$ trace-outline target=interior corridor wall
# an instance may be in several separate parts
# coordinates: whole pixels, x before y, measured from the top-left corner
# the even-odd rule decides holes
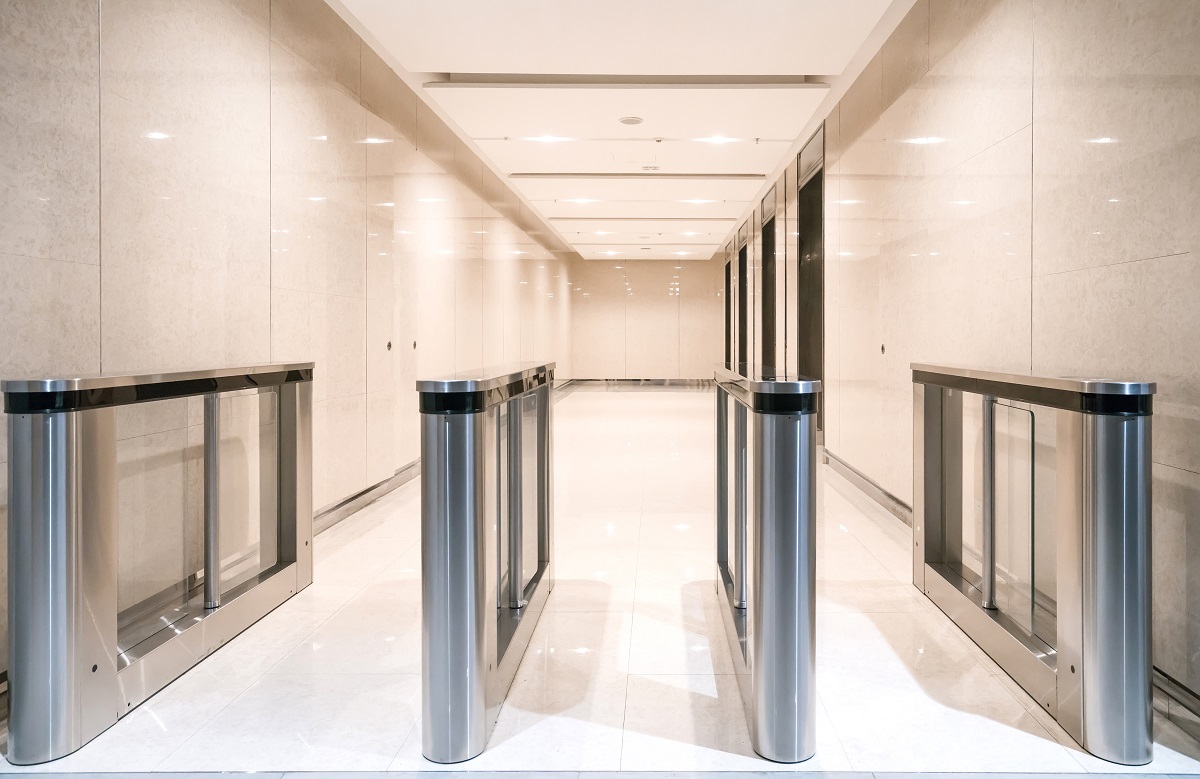
[[[1098,376],[1157,381],[1153,449],[1153,642],[1156,668],[1200,692],[1200,363],[1195,357],[1200,335],[1200,229],[1195,218],[1200,192],[1200,5],[1182,0],[1099,0],[1083,3],[1018,0],[920,0],[827,119],[826,442],[828,449],[909,505],[912,500],[912,362],[960,364],[1054,376]]]
[[[0,378],[158,371],[314,360],[314,507],[329,507],[388,477],[419,456],[415,379],[509,360],[557,359],[561,379],[571,375],[569,278],[562,264],[525,232],[517,200],[348,26],[321,0],[0,0]],[[199,567],[202,466],[199,403],[128,406],[119,417],[121,603],[139,599]],[[252,452],[259,432],[243,423],[223,432],[222,451]],[[0,466],[0,508],[7,505],[7,470]],[[0,571],[0,610],[6,609],[6,577]],[[0,515],[0,542],[8,519]]]
[[[723,360],[724,297],[723,265],[716,261],[633,260],[619,263],[592,261],[576,262],[571,274],[572,362],[575,377],[583,379],[712,379],[714,366]]]

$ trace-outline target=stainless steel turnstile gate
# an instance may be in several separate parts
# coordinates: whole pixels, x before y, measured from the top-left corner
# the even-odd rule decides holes
[[[784,376],[747,377],[721,368],[717,372],[717,587],[724,600],[722,614],[746,710],[752,746],[759,755],[774,761],[791,763],[806,760],[815,754],[815,605],[816,413],[820,381]]]
[[[418,381],[422,440],[423,755],[438,763],[460,762],[481,754],[551,589],[552,513],[551,393],[555,363],[513,366],[449,379]]]
[[[18,765],[42,763],[73,753],[212,652],[312,582],[312,362],[138,376],[108,376],[2,382],[8,425],[9,518],[9,706],[7,760]],[[137,604],[120,609],[141,566],[163,561],[136,555],[122,560],[131,542],[173,523],[188,527],[202,523],[202,551],[184,550],[178,566],[160,591],[137,596]],[[159,471],[185,477],[174,506],[143,502],[122,514],[124,471],[151,474],[158,485],[167,480]],[[257,490],[225,528],[245,530],[246,545],[221,555],[222,486],[249,484],[251,469]],[[227,422],[251,423],[257,457],[249,463],[240,438],[222,423],[222,407],[240,412]],[[135,443],[141,438],[156,440],[151,459]],[[163,438],[187,442],[165,452]],[[181,502],[199,509],[181,517]],[[192,484],[203,497],[190,502]],[[174,455],[175,470],[161,465]]]
[[[1145,764],[1152,759],[1150,548],[1152,383],[1048,378],[914,364],[914,582],[1087,750],[1104,759],[1127,765]]]

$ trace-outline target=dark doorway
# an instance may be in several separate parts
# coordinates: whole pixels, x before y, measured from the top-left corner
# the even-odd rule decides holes
[[[823,380],[823,277],[824,273],[823,236],[823,170],[819,170],[799,187],[797,206],[798,259],[797,268],[797,322],[798,326],[797,369],[800,374]],[[823,429],[823,403],[818,418],[819,429]]]
[[[738,342],[737,363],[742,364],[749,363],[748,330],[748,280],[749,276],[748,261],[748,245],[742,245],[738,252]]]
[[[761,366],[767,370],[782,370],[784,366],[777,365],[776,307],[777,303],[776,284],[775,217],[773,217],[762,225],[762,289],[759,297],[761,312]]]
[[[725,274],[724,296],[725,320],[724,360],[727,368],[732,368],[732,328],[733,324],[732,315],[732,269],[731,262],[726,261],[724,270]]]

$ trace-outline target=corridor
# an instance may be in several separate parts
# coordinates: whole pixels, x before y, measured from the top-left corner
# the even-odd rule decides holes
[[[575,384],[555,405],[555,587],[484,754],[466,764],[436,765],[421,757],[420,490],[413,480],[317,537],[314,583],[73,755],[26,771],[515,771],[720,771],[1123,772],[1176,773],[1200,771],[1196,745],[1163,717],[1156,717],[1155,761],[1133,770],[1090,757],[956,627],[911,586],[910,531],[826,466],[820,466],[818,515],[817,756],[799,766],[774,764],[753,755],[714,591],[714,401],[711,389],[618,390]]]

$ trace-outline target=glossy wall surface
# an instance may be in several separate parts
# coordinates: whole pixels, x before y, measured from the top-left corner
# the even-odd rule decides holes
[[[617,263],[594,261],[577,263],[572,273],[571,297],[573,377],[585,379],[711,379],[714,366],[724,359],[724,264],[717,259],[705,261],[640,260]]]
[[[420,455],[415,377],[513,360],[557,359],[561,379],[570,378],[570,300],[567,268],[539,243],[519,202],[325,3],[315,0],[62,0],[0,0],[0,376],[16,377],[199,368],[297,359],[314,362],[314,507],[327,508],[388,477]],[[135,603],[199,568],[201,506],[200,403],[177,402],[127,407],[119,420],[122,604]],[[275,424],[251,398],[229,398],[222,447],[236,449],[248,465],[248,482],[221,510],[255,518],[259,428]],[[229,544],[256,544],[256,527],[229,532]]]
[[[1153,449],[1153,652],[1156,667],[1196,691],[1200,688],[1200,365],[1193,356],[1200,337],[1200,240],[1194,217],[1200,198],[1200,5],[1182,0],[1101,0],[1079,3],[1020,0],[920,0],[827,119],[826,262],[826,443],[829,449],[906,503],[912,502],[912,399],[910,362],[919,361],[1068,376],[1105,376],[1158,382]]]

